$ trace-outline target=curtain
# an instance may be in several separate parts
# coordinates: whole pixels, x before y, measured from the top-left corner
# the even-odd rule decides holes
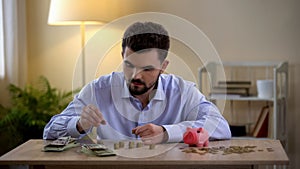
[[[5,105],[9,104],[9,93],[7,90],[7,86],[10,84],[14,84],[18,86],[22,86],[26,83],[27,77],[27,67],[26,34],[26,0],[2,0],[3,24],[4,58],[5,73],[4,76],[0,81],[0,104]]]

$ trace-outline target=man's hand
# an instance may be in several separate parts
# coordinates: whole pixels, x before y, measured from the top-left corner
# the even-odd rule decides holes
[[[82,133],[86,130],[91,128],[92,127],[97,127],[101,124],[105,125],[106,123],[106,122],[103,117],[102,113],[93,105],[88,105],[84,107],[79,120],[77,123],[77,129],[78,129],[80,133]]]
[[[132,132],[135,134],[140,136],[142,140],[145,144],[154,144],[161,143],[166,141],[168,136],[167,137],[167,133],[162,126],[155,125],[155,124],[150,123],[143,126],[139,126],[133,129]]]

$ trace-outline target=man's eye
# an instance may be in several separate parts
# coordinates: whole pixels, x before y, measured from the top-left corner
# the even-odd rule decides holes
[[[155,69],[153,68],[145,68],[142,70],[147,71],[153,71]]]
[[[131,68],[135,67],[131,64],[127,62],[125,62],[125,66]]]

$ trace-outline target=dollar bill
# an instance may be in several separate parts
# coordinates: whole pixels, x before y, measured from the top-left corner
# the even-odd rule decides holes
[[[94,155],[101,157],[108,156],[114,156],[116,155],[114,151],[110,149],[103,144],[84,144],[80,147],[82,148],[81,151],[82,152],[87,154]]]
[[[66,137],[61,137],[57,139],[52,141],[48,141],[44,147],[43,147],[42,151],[49,152],[49,151],[52,152],[59,152],[64,151],[68,149],[73,147],[77,147],[81,145],[78,143],[77,143],[76,139],[72,138],[69,136]]]

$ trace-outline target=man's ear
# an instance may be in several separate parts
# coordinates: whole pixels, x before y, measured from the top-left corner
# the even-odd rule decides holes
[[[168,60],[164,60],[162,64],[161,73],[163,73],[167,67],[169,63],[169,61]]]
[[[121,55],[124,60],[124,51],[122,49],[121,54]]]

